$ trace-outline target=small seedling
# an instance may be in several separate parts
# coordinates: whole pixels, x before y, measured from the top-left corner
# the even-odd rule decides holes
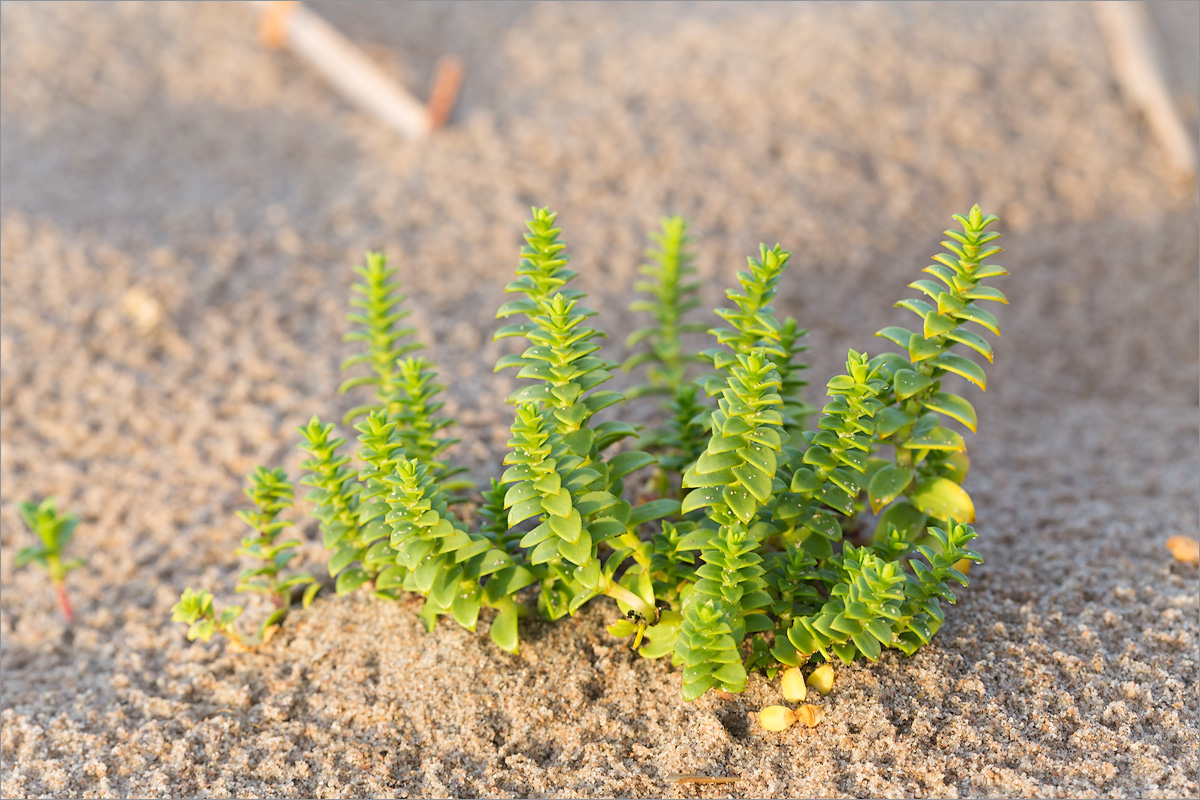
[[[241,572],[237,591],[263,594],[271,599],[274,609],[261,624],[255,637],[248,637],[239,632],[235,623],[244,611],[241,606],[229,606],[218,612],[214,606],[212,592],[186,589],[172,611],[172,621],[189,625],[188,639],[208,641],[214,634],[221,634],[243,650],[269,641],[286,617],[296,596],[306,609],[321,587],[308,572],[288,574],[285,570],[301,542],[296,540],[277,541],[281,531],[294,523],[278,519],[279,513],[293,504],[293,488],[282,468],[269,469],[260,465],[247,479],[245,494],[254,502],[255,510],[239,510],[236,515],[256,531],[256,536],[244,538],[236,554],[255,559],[260,563]]]
[[[212,592],[197,591],[189,587],[185,589],[179,601],[172,609],[172,621],[189,625],[187,636],[189,642],[198,639],[208,642],[214,634],[221,634],[243,649],[249,649],[254,643],[243,639],[236,627],[235,622],[244,610],[239,606],[230,606],[219,612],[214,608]]]
[[[249,479],[244,493],[255,503],[256,510],[239,510],[236,515],[259,533],[256,537],[245,538],[235,554],[260,560],[259,566],[246,569],[241,574],[237,591],[264,594],[272,600],[276,610],[261,624],[260,637],[270,628],[281,623],[291,607],[293,594],[300,590],[301,606],[307,608],[321,587],[310,573],[304,572],[288,575],[284,571],[288,564],[296,555],[296,549],[301,543],[298,539],[276,542],[280,531],[294,523],[277,518],[280,511],[291,506],[293,501],[293,488],[282,468],[269,469],[259,466]]]
[[[65,585],[66,576],[72,571],[86,565],[86,560],[75,558],[64,560],[63,551],[70,542],[78,523],[76,515],[70,512],[59,514],[55,497],[48,497],[39,504],[25,502],[19,503],[19,512],[26,525],[41,541],[40,545],[20,549],[15,560],[15,567],[20,568],[34,562],[44,569],[54,585],[62,615],[68,624],[74,622],[74,614]]]

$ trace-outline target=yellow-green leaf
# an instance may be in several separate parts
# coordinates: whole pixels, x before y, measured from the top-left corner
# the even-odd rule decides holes
[[[945,371],[959,375],[979,386],[982,390],[986,390],[986,375],[979,365],[967,358],[951,353],[945,353],[931,359],[930,363]]]
[[[924,408],[944,414],[960,422],[972,431],[976,432],[977,422],[976,412],[970,402],[960,396],[945,392],[939,392],[921,402]]]
[[[938,477],[921,482],[910,498],[914,506],[924,513],[941,520],[953,520],[963,523],[972,523],[975,519],[975,509],[971,498],[961,486],[946,478]]]

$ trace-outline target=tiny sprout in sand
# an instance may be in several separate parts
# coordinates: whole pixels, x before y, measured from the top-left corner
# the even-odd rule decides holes
[[[27,526],[40,540],[39,545],[23,548],[17,553],[14,566],[20,568],[30,564],[36,564],[44,570],[54,586],[62,615],[67,623],[74,622],[74,613],[65,584],[66,577],[71,572],[86,565],[86,561],[78,558],[66,559],[63,552],[71,541],[79,519],[71,512],[59,513],[56,498],[48,497],[40,503],[25,502],[19,503],[19,513]]]
[[[523,619],[570,617],[591,600],[607,596],[615,619],[608,629],[647,658],[667,657],[681,670],[683,698],[693,700],[711,689],[741,693],[752,669],[773,674],[816,661],[878,659],[886,648],[910,656],[934,637],[971,561],[975,505],[962,486],[970,467],[964,434],[977,430],[977,413],[962,392],[984,387],[999,323],[987,305],[1008,302],[989,281],[1009,274],[995,262],[995,218],[974,207],[956,222],[900,307],[911,326],[889,325],[876,334],[895,351],[847,353],[844,372],[828,379],[821,402],[810,405],[803,329],[794,317],[780,317],[774,304],[792,254],[779,246],[758,248],[712,318],[701,317],[689,227],[680,217],[664,219],[635,288],[643,297],[631,307],[649,322],[630,336],[624,370],[643,369],[644,382],[625,394],[603,387],[621,367],[604,353],[604,334],[578,283],[597,285],[603,276],[573,271],[554,212],[534,208],[494,338],[514,345],[495,370],[515,370],[519,386],[508,399],[514,415],[503,463],[478,495],[448,458],[453,443],[434,363],[418,356],[394,269],[377,253],[358,268],[348,340],[359,346],[341,391],[372,391],[343,418],[344,437],[316,416],[301,430],[305,484],[338,595],[363,590],[386,602],[413,592],[424,597],[420,618],[430,630],[445,616],[472,632],[481,621],[498,647],[516,653]],[[297,589],[306,603],[317,585],[311,575],[281,573],[295,547],[275,542],[276,520],[268,517],[243,552],[260,560],[242,582],[277,603],[260,636],[281,624]],[[176,612],[198,638],[233,629],[234,610],[215,611],[208,594],[191,592]],[[660,397],[662,418],[645,431],[614,414],[629,397]],[[833,677],[825,663],[807,684],[824,694]],[[692,351],[693,335],[710,333],[710,348]],[[804,684],[789,676],[790,695],[803,697]],[[273,482],[287,476],[263,469]]]

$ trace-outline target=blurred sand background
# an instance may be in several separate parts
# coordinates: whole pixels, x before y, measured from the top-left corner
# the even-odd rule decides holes
[[[410,145],[348,105],[292,56],[260,46],[253,12],[237,3],[7,4],[0,13],[0,252],[1,790],[4,796],[584,796],[1179,797],[1197,794],[1198,571],[1170,559],[1164,540],[1198,531],[1198,210],[1196,184],[1176,182],[1145,124],[1118,93],[1093,11],[1087,4],[313,4],[418,95],[443,53],[463,58],[467,77],[452,125],[425,144]],[[909,660],[890,650],[879,663],[841,667],[820,728],[763,733],[753,715],[780,694],[759,676],[743,695],[684,704],[669,664],[640,660],[602,630],[616,610],[604,600],[557,626],[529,624],[516,658],[448,622],[425,636],[411,604],[325,594],[256,654],[188,642],[168,611],[185,585],[205,586],[233,602],[243,476],[257,464],[282,464],[298,477],[297,427],[315,413],[334,421],[355,401],[335,394],[351,268],[368,248],[385,250],[397,265],[428,355],[442,365],[448,411],[461,419],[455,456],[481,481],[496,473],[508,434],[511,374],[492,378],[494,312],[516,260],[530,204],[553,206],[601,326],[623,335],[644,233],[668,212],[691,218],[710,306],[759,242],[780,242],[795,254],[776,307],[810,329],[812,401],[851,348],[881,351],[874,330],[904,318],[892,305],[934,251],[950,216],[977,201],[1002,218],[1009,298],[987,394],[972,391],[981,431],[969,439],[982,564],[934,643]],[[74,549],[91,567],[71,576],[79,623],[66,632],[42,576],[11,568],[17,548],[31,543],[14,504],[50,493],[82,517]],[[1154,5],[1176,100],[1194,136],[1200,105],[1200,3]],[[303,522],[304,562],[319,571],[324,560],[313,522]],[[680,771],[743,778],[730,786],[667,783]],[[628,410],[642,420],[655,411],[649,401]],[[623,358],[622,335],[613,335],[609,357]]]

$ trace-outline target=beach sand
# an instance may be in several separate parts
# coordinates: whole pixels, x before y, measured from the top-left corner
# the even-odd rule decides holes
[[[1143,120],[1120,96],[1089,4],[313,5],[420,95],[443,53],[462,57],[467,79],[452,125],[424,144],[409,144],[351,108],[290,54],[261,47],[252,11],[239,4],[3,4],[0,198],[0,584],[0,791],[4,796],[493,797],[1184,797],[1198,793],[1198,569],[1172,560],[1164,541],[1198,532],[1198,208],[1196,183],[1176,180]],[[761,241],[794,253],[775,307],[810,330],[810,402],[853,348],[875,354],[888,346],[872,332],[905,319],[897,308],[951,220],[976,202],[1002,218],[1008,296],[987,393],[964,389],[981,416],[966,487],[977,502],[980,564],[933,644],[910,659],[890,650],[878,662],[841,666],[820,727],[765,733],[755,713],[781,699],[777,684],[755,675],[744,694],[683,703],[671,665],[641,659],[603,631],[618,612],[606,599],[557,624],[526,623],[519,656],[499,652],[486,637],[445,621],[425,635],[413,603],[324,593],[257,653],[188,641],[169,611],[184,586],[206,587],[234,603],[244,474],[263,463],[300,475],[297,427],[315,413],[333,422],[361,398],[336,395],[352,267],[367,249],[384,249],[398,268],[426,354],[441,365],[447,412],[460,419],[454,456],[480,483],[500,472],[515,377],[490,373],[508,344],[489,342],[531,204],[552,206],[615,360],[636,320],[627,310],[646,231],[671,212],[691,219],[706,306],[713,306]],[[12,569],[16,550],[31,543],[15,503],[51,494],[82,518],[72,550],[91,564],[69,578],[79,621],[67,631],[43,575]],[[1153,6],[1178,104],[1194,135],[1200,110],[1200,4]],[[320,573],[325,563],[314,521],[304,519],[301,563]],[[740,778],[723,786],[669,782],[672,772]],[[649,422],[654,401],[635,401],[623,413]]]

